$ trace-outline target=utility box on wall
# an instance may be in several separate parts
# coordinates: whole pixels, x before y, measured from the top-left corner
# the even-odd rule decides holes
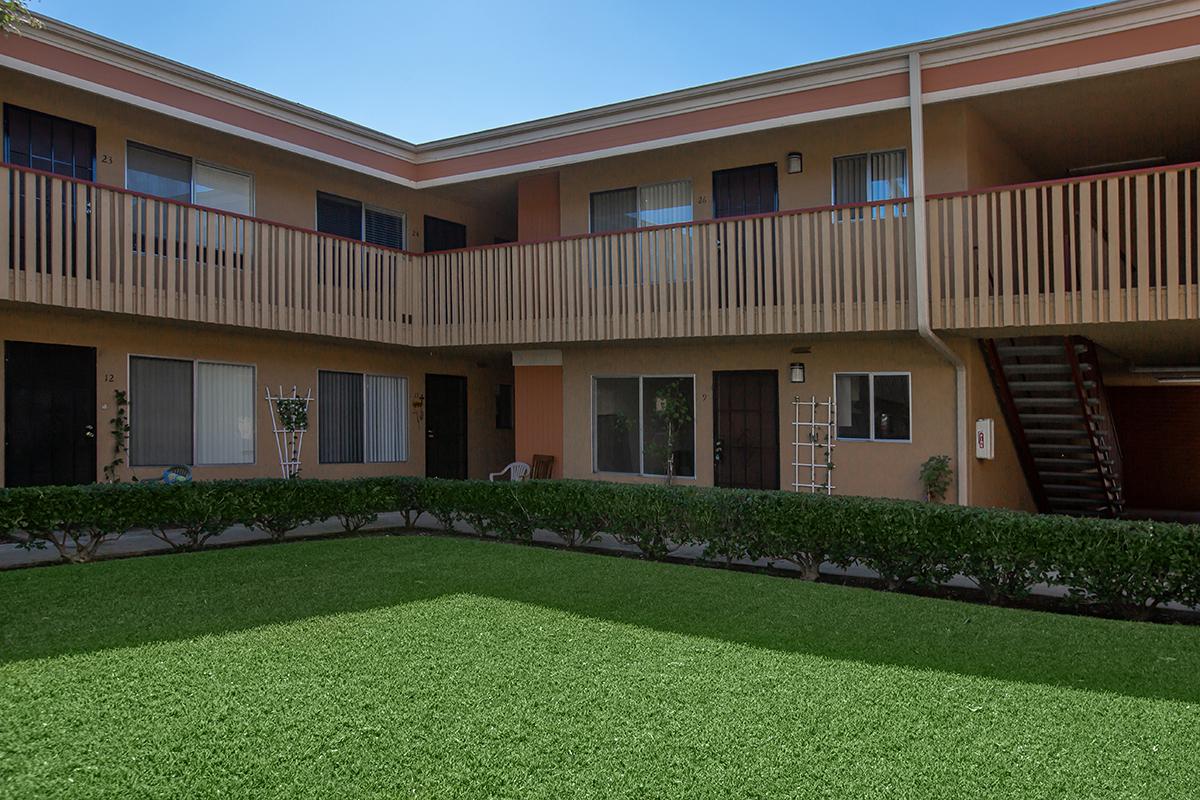
[[[990,419],[978,419],[976,423],[975,436],[975,457],[982,460],[989,460],[994,459],[994,421]]]

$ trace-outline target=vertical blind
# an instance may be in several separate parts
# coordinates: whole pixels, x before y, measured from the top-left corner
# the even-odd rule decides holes
[[[692,220],[692,186],[689,179],[640,187],[638,193],[639,216],[638,221],[640,226],[649,226],[688,222]]]
[[[833,160],[834,182],[834,192],[833,201],[836,205],[860,203],[893,199],[907,196],[908,192],[906,150],[895,150],[839,157]]]
[[[131,357],[130,362],[130,466],[161,466],[188,465],[192,463],[193,381],[193,366],[191,361],[157,358]]]
[[[130,190],[178,202],[188,203],[192,201],[191,171],[192,167],[191,159],[131,143],[127,149],[126,184]]]
[[[254,464],[255,450],[254,398],[255,371],[252,366],[228,364],[200,363],[196,369],[196,464]]]
[[[363,376],[358,373],[319,371],[318,378],[319,462],[324,463],[363,463]]]
[[[368,375],[365,379],[365,428],[366,461],[374,463],[385,462],[398,462],[407,460],[407,382],[405,378],[399,377]]]
[[[197,163],[194,170],[195,204],[213,209],[246,215],[251,215],[252,180],[249,175],[224,169],[207,164]]]
[[[649,226],[687,222],[692,220],[692,186],[690,180],[682,180],[637,187],[633,187],[594,193],[590,195],[591,233],[613,232]]]
[[[362,222],[363,210],[360,202],[324,193],[317,192],[317,228],[319,232],[358,240],[362,240]]]

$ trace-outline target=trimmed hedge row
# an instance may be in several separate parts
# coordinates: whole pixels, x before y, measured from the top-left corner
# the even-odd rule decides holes
[[[133,529],[146,529],[178,550],[195,550],[236,523],[260,529],[276,540],[302,524],[337,517],[347,531],[356,531],[384,512],[402,512],[409,527],[426,511],[448,528],[459,522],[503,538],[529,541],[535,529],[549,529],[571,547],[587,544],[604,532],[658,560],[684,545],[701,545],[711,561],[762,560],[793,563],[806,578],[815,579],[823,561],[846,567],[856,563],[876,571],[890,590],[909,584],[935,585],[957,574],[971,578],[992,602],[1010,602],[1028,595],[1036,583],[1065,585],[1074,598],[1137,617],[1166,602],[1200,606],[1200,527],[1175,524],[1070,518],[905,501],[673,486],[560,481],[497,483],[391,477],[338,481],[269,479],[237,481],[0,489],[0,534],[27,547],[54,546],[65,561],[90,561],[100,544]]]

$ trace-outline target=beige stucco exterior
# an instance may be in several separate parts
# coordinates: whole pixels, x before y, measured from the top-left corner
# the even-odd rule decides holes
[[[408,250],[422,252],[423,215],[427,214],[467,225],[468,245],[490,244],[498,237],[516,237],[515,217],[447,199],[434,192],[419,192],[401,185],[161,114],[131,106],[65,85],[0,67],[0,103],[9,103],[93,126],[96,130],[96,182],[124,188],[126,149],[131,141],[253,175],[254,183],[254,205],[252,216],[312,230],[316,225],[316,193],[320,191],[342,196],[406,215]]]
[[[495,386],[512,383],[512,364],[501,354],[459,355],[365,345],[328,339],[306,338],[164,322],[114,315],[92,315],[0,304],[0,341],[21,341],[88,346],[97,350],[97,476],[112,459],[113,438],[109,432],[116,390],[128,390],[128,360],[130,355],[154,356],[254,365],[256,463],[232,466],[194,466],[196,479],[267,477],[279,476],[280,467],[264,393],[267,387],[298,388],[303,395],[310,387],[318,405],[321,399],[317,390],[317,370],[332,370],[407,377],[408,383],[408,461],[370,464],[320,464],[318,456],[319,415],[313,406],[303,453],[302,475],[314,478],[340,478],[368,475],[425,475],[424,409],[416,409],[412,401],[424,396],[426,373],[466,376],[468,391],[468,473],[478,479],[512,461],[513,431],[495,429]],[[162,467],[122,468],[118,474],[124,479],[159,477]],[[10,379],[0,365],[0,383]],[[0,463],[0,486],[5,481]],[[0,396],[0,421],[4,417]]]

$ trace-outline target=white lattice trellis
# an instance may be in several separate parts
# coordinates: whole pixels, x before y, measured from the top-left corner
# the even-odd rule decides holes
[[[300,473],[302,444],[307,428],[309,408],[313,400],[310,387],[305,396],[299,396],[297,387],[293,386],[290,396],[284,395],[281,385],[276,395],[272,395],[268,386],[266,390],[266,398],[270,412],[282,474],[286,480],[295,477]],[[292,426],[288,424],[288,420],[294,418],[293,414],[284,413],[280,403],[302,405],[303,410],[302,419],[304,424]]]
[[[832,478],[834,470],[833,453],[836,443],[836,401],[831,397],[819,402],[815,396],[807,401],[796,395],[793,401],[794,412],[793,435],[794,454],[793,461],[794,475],[793,490],[798,492],[804,490],[814,493],[832,494],[835,487]]]

